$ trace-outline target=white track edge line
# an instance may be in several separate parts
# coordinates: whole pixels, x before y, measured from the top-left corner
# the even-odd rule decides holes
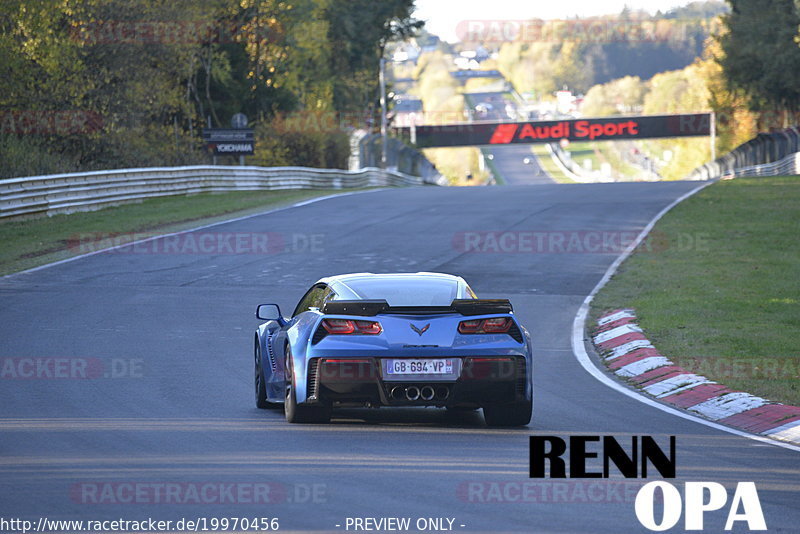
[[[681,196],[666,207],[653,218],[637,237],[609,267],[601,279],[582,303],[573,321],[571,342],[573,353],[580,364],[586,371],[601,383],[625,395],[642,403],[670,414],[714,429],[775,446],[795,451],[800,453],[800,446],[789,444],[767,437],[743,431],[694,416],[656,401],[625,386],[611,378],[598,368],[591,360],[584,346],[584,333],[590,305],[594,297],[607,283],[622,263],[644,239],[658,221],[673,208],[681,202],[697,193],[714,182],[710,181],[695,188]]]
[[[316,198],[309,199],[286,206],[271,209],[264,211],[222,220],[212,223],[174,232],[153,236],[70,257],[24,270],[4,275],[0,279],[6,279],[20,275],[35,272],[41,270],[121,248],[160,239],[189,233],[225,224],[244,220],[287,210],[334,198],[374,192],[383,190],[386,188],[379,188],[365,191],[357,191],[337,193]]]

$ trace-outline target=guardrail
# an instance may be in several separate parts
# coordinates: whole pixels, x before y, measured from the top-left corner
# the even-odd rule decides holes
[[[396,172],[373,168],[349,171],[295,167],[274,167],[189,166],[185,167],[130,169],[17,178],[0,181],[0,218],[27,215],[49,215],[93,210],[107,206],[139,201],[146,198],[214,192],[293,189],[340,189],[376,186],[442,185],[447,181],[443,177],[425,179]]]
[[[766,170],[771,168],[763,166],[777,164],[790,160],[794,154],[800,152],[800,131],[796,125],[785,129],[766,133],[760,133],[752,139],[742,144],[714,161],[705,164],[697,168],[691,173],[690,178],[699,179],[711,179],[726,176],[738,176],[737,171],[744,169],[758,169],[762,167]],[[790,167],[788,174],[797,174],[797,170]],[[756,176],[765,174],[749,174]],[[762,172],[760,171],[747,171],[751,172]]]
[[[560,146],[554,143],[547,143],[546,148],[552,160],[563,174],[573,181],[580,183],[609,182],[615,181],[609,177],[601,177],[598,173],[598,177],[587,176],[583,173],[583,169],[578,165],[569,156],[569,161],[565,161],[568,155]]]
[[[428,180],[436,180],[443,175],[436,168],[425,156],[422,152],[405,144],[402,140],[390,136],[387,140],[387,155],[386,167],[398,172],[421,177]],[[381,166],[382,150],[381,134],[367,134],[360,138],[357,150],[359,158],[357,168],[368,168]]]
[[[775,162],[753,165],[737,168],[727,168],[714,162],[705,165],[697,169],[687,179],[702,180],[721,178],[792,175],[800,175],[800,151]]]

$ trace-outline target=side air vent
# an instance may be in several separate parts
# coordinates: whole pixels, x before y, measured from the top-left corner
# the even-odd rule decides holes
[[[527,382],[526,363],[525,358],[516,358],[516,364],[517,378],[515,388],[518,395],[524,396],[526,391]]]
[[[516,323],[512,321],[512,324],[507,333],[516,341],[519,343],[523,343],[523,335],[520,329]]]
[[[266,345],[268,354],[268,356],[271,370],[274,374],[277,370],[277,365],[275,360],[274,353],[272,347],[272,335],[271,333],[267,339]]]
[[[307,395],[309,398],[317,396],[319,381],[318,376],[319,360],[320,359],[316,358],[309,361],[307,389]]]
[[[311,340],[311,344],[315,344],[322,340],[323,338],[327,336],[327,332],[324,327],[320,324],[314,334]]]

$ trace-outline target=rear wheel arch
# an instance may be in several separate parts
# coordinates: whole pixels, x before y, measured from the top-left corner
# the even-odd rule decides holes
[[[268,401],[266,388],[265,377],[263,370],[263,357],[259,340],[258,335],[255,336],[254,351],[254,376],[255,402],[258,409],[266,409],[272,407],[272,403]]]
[[[294,363],[290,343],[286,342],[285,367],[288,371],[284,372],[285,380],[285,395],[284,408],[286,420],[290,423],[326,423],[330,421],[331,413],[331,405],[323,403],[309,406],[297,403],[294,385],[296,381],[296,375],[294,371]]]

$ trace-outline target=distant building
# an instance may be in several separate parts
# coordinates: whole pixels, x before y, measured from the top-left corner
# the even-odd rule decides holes
[[[420,55],[420,48],[413,43],[405,43],[397,48],[392,56],[392,60],[399,63],[409,61],[416,62]]]
[[[453,71],[450,74],[455,78],[462,81],[473,78],[503,78],[502,74],[497,69],[487,70],[465,69]]]
[[[409,127],[413,125],[423,125],[423,108],[422,101],[418,98],[406,95],[400,95],[395,98],[393,112],[392,125],[395,127]]]
[[[454,63],[459,69],[466,70],[471,70],[480,68],[480,63],[473,58],[469,58],[461,56],[457,56],[459,57],[454,58]]]
[[[577,99],[570,90],[568,90],[556,91],[557,111],[562,114],[573,114],[577,109]]]
[[[490,54],[483,46],[479,46],[473,50],[465,50],[460,53],[460,56],[465,58],[474,60],[479,63],[484,61],[490,58]]]

